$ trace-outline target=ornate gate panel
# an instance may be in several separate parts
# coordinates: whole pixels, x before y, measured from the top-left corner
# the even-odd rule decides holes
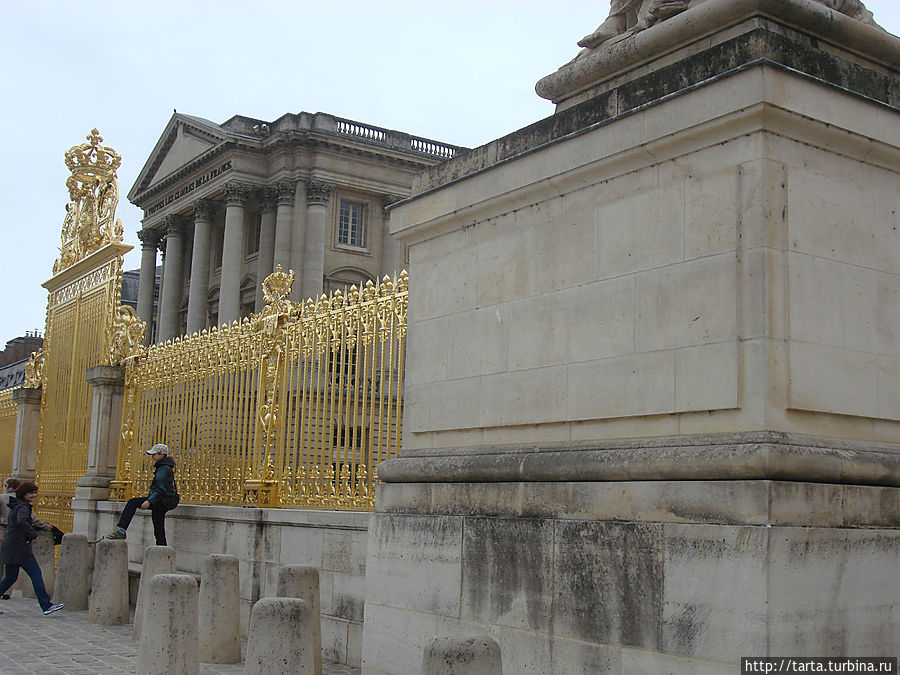
[[[43,285],[49,292],[44,347],[33,355],[25,386],[42,387],[41,417],[36,466],[36,481],[39,487],[37,514],[67,531],[71,530],[73,517],[71,502],[75,492],[76,481],[86,470],[92,392],[85,379],[86,369],[109,362],[109,337],[115,312],[120,300],[124,254],[132,248],[122,243],[122,225],[114,218],[119,195],[115,173],[122,159],[115,151],[99,144],[103,141],[96,129],[87,137],[88,143],[71,148],[65,155],[65,161],[72,174],[67,180],[70,197],[62,230],[60,255],[53,267],[54,276]]]

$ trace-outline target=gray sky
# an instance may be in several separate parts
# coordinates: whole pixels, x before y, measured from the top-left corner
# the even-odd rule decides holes
[[[97,127],[105,141],[122,155],[118,216],[123,222],[126,242],[136,247],[126,258],[126,269],[139,267],[140,211],[124,198],[174,110],[222,123],[236,113],[271,121],[288,112],[322,112],[463,146],[475,147],[552,114],[553,105],[534,94],[534,83],[576,55],[576,41],[606,18],[609,2],[597,0],[344,0],[340,1],[124,0],[0,0],[0,122],[6,131],[0,162],[0,237],[4,244],[0,277],[0,346],[29,330],[44,330],[47,292],[39,285],[50,277],[68,197],[63,153]],[[895,0],[866,0],[879,23],[894,34],[900,33],[900,4]]]

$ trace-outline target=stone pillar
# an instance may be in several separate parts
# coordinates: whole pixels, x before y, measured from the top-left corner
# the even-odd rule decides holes
[[[13,400],[17,406],[17,412],[12,472],[12,476],[21,480],[33,481],[35,477],[36,465],[36,458],[40,427],[40,412],[42,389],[34,389],[20,388],[13,391]]]
[[[316,180],[306,182],[307,208],[306,237],[304,247],[304,262],[302,274],[302,297],[316,297],[322,293],[324,272],[324,258],[326,243],[327,223],[326,219],[328,202],[334,186],[329,183]]]
[[[129,620],[128,559],[128,548],[125,540],[100,539],[95,546],[94,569],[87,618],[88,622],[103,625],[116,625],[127,624]]]
[[[142,244],[142,251],[137,306],[137,316],[147,324],[147,329],[144,336],[144,345],[150,345],[152,338],[153,314],[153,301],[156,282],[156,269],[157,251],[160,235],[156,230],[143,229],[138,232],[138,237]]]
[[[177,574],[158,574],[151,579],[144,615],[144,622],[136,666],[136,675],[199,675],[198,638],[198,590],[194,577]]]
[[[291,268],[292,228],[294,204],[294,182],[281,182],[274,187],[277,200],[277,215],[275,223],[275,237],[273,267],[280,264],[285,271]]]
[[[156,322],[147,332],[151,334],[151,338],[150,343],[158,342],[160,333],[160,310],[162,306],[162,302],[165,286],[166,243],[165,237],[162,237],[158,244],[158,248],[161,258],[159,280],[157,295],[157,299]]]
[[[172,574],[176,572],[175,549],[169,546],[153,546],[145,547],[135,609],[132,638],[138,642],[141,637],[143,624],[144,610],[149,592],[150,580],[158,574]]]
[[[164,266],[164,282],[162,286],[158,315],[159,323],[158,342],[162,342],[180,335],[180,323],[179,316],[181,303],[183,280],[183,221],[180,216],[174,215],[166,218],[166,228]]]
[[[291,240],[290,269],[294,270],[297,276],[290,299],[298,302],[304,300],[302,293],[302,273],[304,262],[304,256],[307,215],[307,210],[301,206],[294,209]],[[300,205],[306,204],[306,181],[296,181],[295,190],[295,204]]]
[[[119,366],[96,366],[87,370],[86,379],[93,388],[89,433],[86,474],[77,479],[75,494],[72,505],[74,512],[73,530],[87,536],[91,539],[96,537],[98,528],[96,506],[97,502],[107,499],[109,483],[115,478],[122,416],[124,384],[124,368]]]
[[[199,603],[199,648],[200,658],[203,662],[216,663],[236,663],[241,661],[239,565],[238,558],[233,555],[208,555],[204,562],[201,580]]]
[[[209,266],[211,234],[211,219],[214,212],[213,202],[201,198],[193,206],[194,230],[187,318],[187,335],[198,332],[207,327],[208,321],[208,310]]]
[[[260,312],[265,305],[262,289],[263,280],[274,270],[274,254],[276,246],[276,223],[275,216],[276,202],[274,192],[269,188],[265,188],[262,192],[260,199],[261,207],[261,215],[260,238],[257,265],[257,287],[255,311]]]
[[[379,223],[381,242],[380,246],[381,254],[381,263],[383,271],[391,276],[405,268],[404,253],[404,245],[390,234],[390,214],[387,210],[388,206],[403,198],[395,195],[383,195],[381,202],[382,208],[380,213],[381,219]]]
[[[502,675],[501,649],[498,643],[490,637],[435,637],[428,644],[424,652],[421,675]]]
[[[87,538],[84,534],[67,533],[63,536],[59,554],[58,567],[54,592],[54,601],[66,604],[65,611],[83,611],[88,609],[88,603],[92,565],[92,557]]]
[[[320,593],[318,569],[312,566],[294,565],[283,565],[279,571],[276,596],[300,598],[309,604],[314,616],[320,617]],[[321,620],[311,626],[312,633],[310,637],[313,644],[315,656],[315,675],[321,675],[322,670],[321,659]]]
[[[241,185],[233,183],[227,185],[225,190],[226,204],[225,226],[220,284],[218,324],[229,324],[240,318],[240,283],[244,241],[244,208],[248,195],[247,189]]]
[[[314,616],[308,603],[303,600],[292,598],[264,598],[255,603],[251,611],[251,618],[247,644],[247,652],[244,670],[244,675],[313,675],[315,671],[315,648],[310,639],[312,623],[320,621],[320,616]]]

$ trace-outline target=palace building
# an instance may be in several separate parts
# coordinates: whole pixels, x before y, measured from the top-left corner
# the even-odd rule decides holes
[[[149,323],[146,342],[161,341],[234,321],[263,308],[261,281],[278,266],[296,271],[293,299],[301,300],[351,284],[362,284],[405,267],[407,257],[402,245],[389,234],[386,206],[409,195],[413,178],[420,171],[454,156],[462,148],[321,113],[286,114],[272,123],[237,115],[222,124],[175,112],[127,196],[144,214],[141,231],[142,254],[136,314]],[[158,251],[162,253],[161,271],[157,273]]]

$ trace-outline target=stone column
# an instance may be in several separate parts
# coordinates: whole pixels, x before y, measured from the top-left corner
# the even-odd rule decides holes
[[[220,287],[218,324],[230,324],[240,317],[240,286],[241,266],[244,238],[244,208],[248,195],[246,187],[231,182],[225,187],[226,205],[225,226]]]
[[[179,316],[181,301],[183,273],[183,221],[180,216],[174,215],[166,218],[166,228],[164,266],[165,279],[162,288],[159,311],[159,326],[158,341],[162,342],[180,335]]]
[[[86,379],[93,388],[87,455],[87,472],[76,481],[76,488],[72,506],[74,512],[73,531],[86,535],[90,539],[96,538],[97,528],[96,502],[108,499],[110,481],[115,479],[118,457],[118,450],[122,416],[124,384],[124,368],[119,366],[97,366],[87,370]]]
[[[281,182],[274,187],[277,200],[277,215],[275,227],[275,243],[273,265],[280,264],[286,272],[291,266],[292,228],[294,197],[294,184],[290,182]]]
[[[276,222],[275,217],[276,201],[274,191],[270,188],[265,188],[262,192],[260,199],[262,213],[260,231],[260,238],[257,265],[257,290],[255,308],[256,313],[261,311],[264,305],[262,289],[262,282],[274,270],[274,255],[276,243]]]
[[[40,425],[40,410],[42,389],[33,389],[20,388],[13,391],[13,400],[17,406],[17,413],[12,471],[12,476],[21,480],[33,481],[35,477],[37,449]]]
[[[137,307],[137,314],[140,319],[146,322],[147,326],[144,338],[144,345],[150,345],[152,338],[153,310],[153,300],[156,281],[156,270],[157,250],[160,238],[159,232],[148,229],[143,229],[138,232],[138,237],[142,243],[142,252]]]
[[[306,183],[307,199],[307,216],[304,264],[302,274],[302,297],[313,297],[322,293],[324,272],[324,257],[326,242],[326,216],[328,202],[333,189],[332,184],[316,180],[311,180]]]
[[[386,209],[392,204],[398,201],[403,197],[388,194],[382,196],[381,202],[382,206],[379,228],[381,241],[380,248],[381,254],[380,258],[383,272],[392,276],[405,267],[404,252],[404,245],[390,234],[390,214]]]
[[[149,328],[153,329],[146,332],[151,333],[151,343],[159,341],[160,328],[159,324],[160,316],[160,312],[165,285],[165,271],[166,249],[166,240],[163,236],[158,243],[158,249],[161,257],[160,274],[157,296],[157,302],[156,321],[155,325]]]
[[[307,210],[303,208],[295,208],[292,229],[290,262],[290,268],[296,272],[297,279],[289,298],[294,301],[302,301],[302,272],[304,264],[304,253],[306,230]],[[306,203],[306,182],[297,180],[295,190],[295,204],[302,205]]]
[[[211,236],[211,221],[214,210],[214,206],[210,200],[200,199],[193,206],[194,226],[194,231],[187,319],[187,333],[191,334],[206,328],[208,321],[207,305],[208,301],[210,246]]]

